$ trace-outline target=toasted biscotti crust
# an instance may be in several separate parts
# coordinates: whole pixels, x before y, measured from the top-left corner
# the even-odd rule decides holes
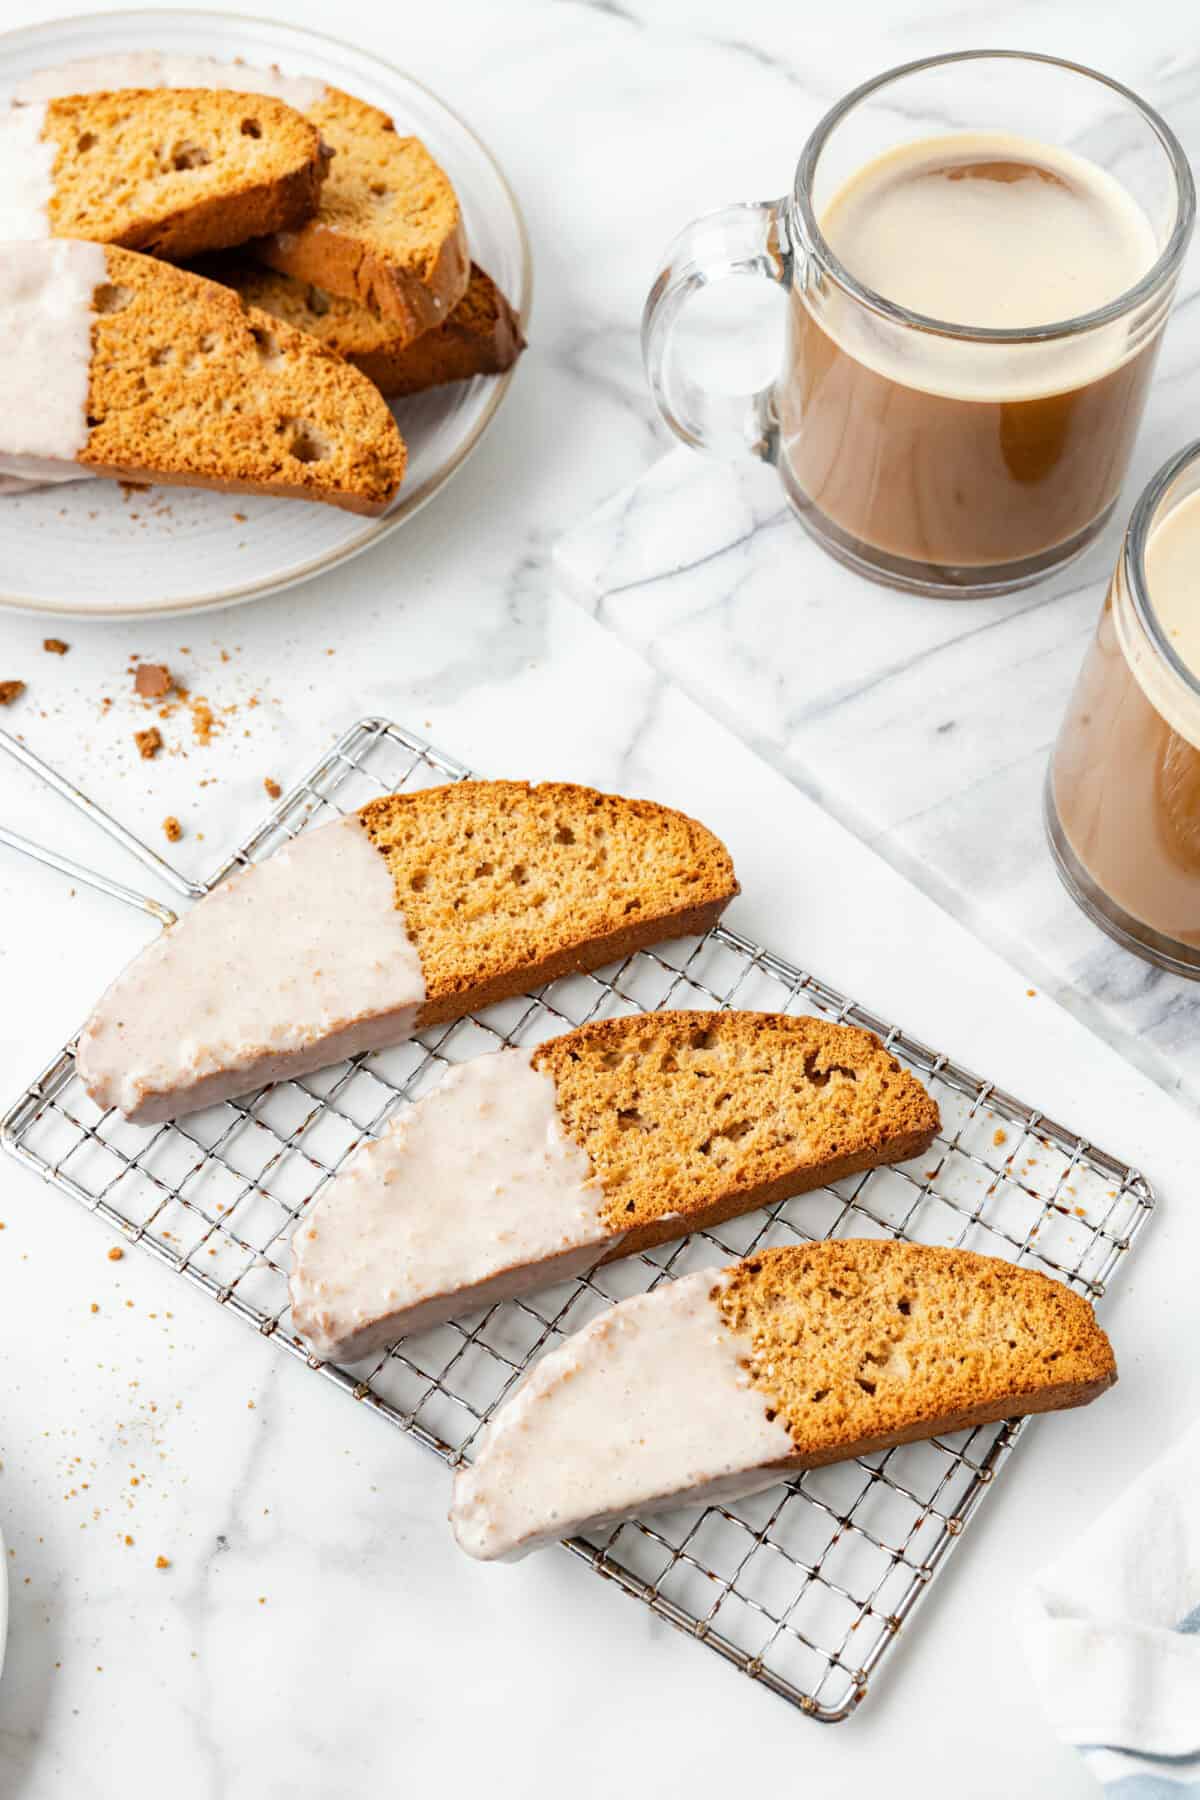
[[[286,104],[266,96],[190,89],[144,89],[70,96],[48,102],[41,136],[57,145],[48,210],[52,234],[116,245],[175,260],[235,245],[267,232],[299,225],[315,212],[328,162],[317,128]]]
[[[768,1249],[729,1269],[713,1295],[727,1324],[753,1338],[748,1376],[786,1426],[796,1446],[793,1468],[817,1467],[889,1446],[1027,1414],[1087,1404],[1117,1381],[1116,1358],[1087,1301],[1063,1284],[1033,1270],[968,1251],[890,1241],[846,1239]]]
[[[501,373],[513,366],[525,346],[517,317],[490,277],[473,263],[467,292],[444,324],[409,342],[397,338],[392,322],[365,306],[238,255],[211,259],[197,271],[235,289],[246,302],[311,333],[367,375],[386,397],[405,397],[452,382]]]
[[[867,1031],[814,1018],[747,1012],[665,1011],[593,1022],[537,1047],[532,1063],[553,1075],[563,1131],[586,1151],[604,1194],[609,1225],[624,1234],[605,1260],[632,1254],[868,1169],[923,1154],[940,1126],[938,1109],[917,1080]]]
[[[490,277],[473,263],[467,291],[444,325],[424,333],[404,348],[391,341],[374,349],[343,351],[388,397],[402,398],[450,383],[504,373],[514,366],[526,346],[517,315]]]
[[[359,814],[372,840],[389,861],[407,931],[420,954],[427,995],[419,1020],[422,1029],[567,974],[596,969],[658,941],[707,931],[739,889],[728,850],[710,831],[685,815],[649,801],[625,799],[571,783],[468,782],[383,797],[364,806]]]
[[[470,269],[462,217],[451,182],[418,139],[400,136],[387,114],[333,87],[306,114],[335,154],[317,217],[302,227],[259,240],[252,254],[268,266],[374,309],[394,324],[397,342],[407,343],[443,323],[466,293]]]
[[[405,448],[384,400],[366,378],[307,335],[242,305],[237,295],[198,276],[122,249],[105,250],[110,283],[97,294],[88,397],[89,441],[77,460],[97,474],[318,500],[367,515],[382,511],[398,489],[405,465]]]

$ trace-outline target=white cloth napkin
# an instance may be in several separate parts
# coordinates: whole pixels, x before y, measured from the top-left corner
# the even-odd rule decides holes
[[[1043,1704],[1058,1735],[1078,1749],[1112,1800],[1183,1800],[1200,1795],[1200,1426],[1197,1422],[1161,1460],[1137,1480],[1060,1559],[1030,1584],[1024,1603],[1026,1648]]]

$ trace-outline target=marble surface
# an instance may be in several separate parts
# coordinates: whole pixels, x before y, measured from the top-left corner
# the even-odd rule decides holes
[[[730,840],[745,890],[730,918],[1148,1170],[1165,1205],[1109,1299],[1124,1379],[1103,1405],[1034,1428],[868,1704],[851,1724],[822,1732],[555,1552],[508,1570],[468,1564],[448,1537],[444,1471],[143,1256],[110,1261],[105,1229],[7,1161],[0,1191],[0,1516],[8,1546],[13,1619],[0,1700],[0,1789],[23,1800],[171,1792],[183,1800],[333,1796],[479,1783],[511,1796],[716,1793],[777,1785],[785,1767],[821,1796],[1043,1793],[1084,1798],[1088,1780],[1044,1728],[1011,1619],[1013,1590],[1197,1411],[1200,1389],[1188,1273],[1200,1252],[1192,1117],[831,816],[552,588],[551,541],[659,455],[636,357],[639,294],[670,226],[717,197],[777,189],[805,122],[833,94],[892,55],[991,33],[989,10],[861,33],[842,18],[801,35],[794,9],[747,0],[732,27],[725,9],[460,1],[454,30],[416,11],[387,26],[370,6],[346,0],[336,27],[391,54],[458,105],[498,148],[529,211],[538,266],[532,348],[496,427],[448,493],[390,542],[324,580],[209,621],[59,628],[70,654],[45,655],[37,620],[0,620],[0,676],[30,683],[6,724],[155,841],[168,811],[183,821],[179,865],[204,871],[262,814],[265,777],[288,784],[352,717],[384,711],[489,773],[582,778],[690,807]],[[0,1088],[6,1098],[55,1052],[101,986],[152,930],[141,916],[6,853],[0,854]],[[145,874],[22,772],[0,761],[2,820],[136,885]],[[168,751],[151,765],[136,758],[128,658],[169,661],[212,706],[220,727],[205,745],[186,712],[162,722]],[[1149,8],[1134,25],[1089,24],[1087,53],[1133,77],[1150,59]],[[1055,38],[1043,8],[1008,20],[1011,36]],[[614,207],[614,165],[639,187],[637,208]],[[1170,67],[1176,35],[1162,9],[1155,55]],[[714,115],[749,127],[713,133]]]
[[[1043,836],[1042,791],[1048,755],[1091,635],[1133,501],[1152,473],[1195,435],[1200,383],[1200,254],[1194,247],[1184,272],[1126,489],[1103,536],[1077,562],[1019,595],[969,602],[939,602],[868,583],[830,559],[795,521],[773,470],[752,460],[723,461],[677,447],[563,537],[555,554],[562,579],[592,615],[621,635],[912,879],[1174,1091],[1200,1103],[1200,985],[1150,966],[1113,943],[1080,912],[1061,887]],[[1191,152],[1200,155],[1200,68],[1191,83],[1147,41],[1140,59],[1123,64],[1122,75],[1161,106]],[[739,297],[727,295],[722,324],[728,332]]]

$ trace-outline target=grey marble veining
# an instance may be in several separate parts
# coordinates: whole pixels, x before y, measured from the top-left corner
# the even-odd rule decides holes
[[[5,1159],[0,1207],[0,1514],[11,1550],[12,1633],[0,1695],[0,1789],[17,1799],[305,1800],[482,1789],[505,1800],[776,1791],[786,1769],[822,1800],[1038,1793],[1087,1800],[1088,1779],[1043,1727],[1009,1616],[1015,1584],[1144,1463],[1200,1402],[1191,1292],[1178,1274],[1197,1262],[1193,1121],[835,824],[798,786],[839,805],[833,781],[783,782],[649,666],[550,592],[552,542],[661,455],[639,364],[637,315],[661,248],[682,221],[727,198],[783,191],[802,136],[828,102],[891,60],[998,38],[1086,56],[1163,98],[1197,91],[1192,14],[1158,0],[1130,10],[1027,3],[805,10],[779,0],[518,0],[384,11],[372,0],[258,0],[260,9],[370,44],[445,96],[495,148],[530,220],[536,275],[531,347],[493,430],[439,501],[377,550],[305,587],[208,620],[62,627],[71,654],[45,657],[39,620],[0,620],[0,675],[31,683],[4,722],[159,845],[164,814],[184,820],[180,864],[203,872],[265,812],[264,777],[290,784],[354,715],[387,712],[493,774],[582,779],[684,805],[728,836],[744,883],[734,920],[1149,1169],[1166,1203],[1109,1315],[1122,1338],[1123,1381],[1109,1403],[1038,1427],[878,1693],[851,1728],[820,1732],[561,1555],[502,1570],[468,1564],[449,1540],[445,1471],[142,1254],[109,1263],[110,1235],[69,1201]],[[924,882],[940,833],[960,841],[976,888],[999,862],[1012,897],[1028,882],[1018,821],[1036,755],[986,680],[985,653],[1057,708],[1095,611],[1092,591],[1018,614],[1011,603],[916,614],[884,655],[859,590],[834,605],[770,485],[678,459],[605,528],[597,564],[620,579],[648,650],[695,644],[688,684],[793,773],[833,726],[840,767],[872,763],[887,804],[859,833],[883,843],[887,819],[915,819],[912,864]],[[6,1101],[75,1029],[99,987],[149,936],[147,921],[6,854],[0,861],[0,1074]],[[225,721],[207,748],[177,716],[153,765],[137,758],[130,653],[176,665]],[[0,764],[3,820],[135,883],[141,873],[24,775]],[[1168,342],[1152,423],[1164,450],[1185,434],[1194,368],[1179,331]],[[968,860],[982,794],[1006,852]],[[767,611],[783,628],[773,669],[753,631]],[[820,654],[838,682],[808,695],[809,664]],[[989,743],[966,728],[990,694]],[[5,23],[36,17],[36,0],[10,0]],[[1127,1003],[1164,1013],[1162,994],[1133,992]],[[894,741],[914,760],[911,785],[897,769]],[[1102,557],[1067,580],[1102,581]]]
[[[1042,793],[1047,757],[1092,631],[1132,502],[1152,472],[1200,427],[1200,257],[1194,251],[1184,272],[1126,489],[1103,538],[1071,566],[1018,596],[944,603],[892,592],[864,581],[826,557],[792,517],[773,472],[756,463],[710,461],[678,447],[560,540],[556,564],[567,587],[587,607],[906,873],[1168,1087],[1200,1099],[1200,986],[1146,965],[1114,945],[1076,910],[1058,883],[1042,833]],[[1166,111],[1186,146],[1200,152],[1200,67],[1194,54],[1155,50],[1121,73]]]

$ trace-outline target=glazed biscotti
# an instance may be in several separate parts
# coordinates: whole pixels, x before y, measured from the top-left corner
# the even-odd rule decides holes
[[[233,87],[277,96],[303,112],[335,156],[315,214],[305,225],[260,239],[254,254],[272,267],[373,308],[392,322],[396,340],[407,342],[444,323],[467,291],[469,268],[462,217],[451,182],[418,139],[401,133],[384,112],[321,82],[237,63],[147,53],[100,58],[43,71],[20,85],[17,98],[30,101],[117,87]]]
[[[105,994],[78,1041],[76,1066],[93,1101],[142,1123],[166,1119],[383,1045],[573,971],[591,970],[661,939],[706,931],[737,891],[731,859],[714,834],[677,811],[565,783],[467,782],[378,799],[340,821],[314,830],[217,888],[130,965]]]
[[[317,1356],[342,1360],[360,1358],[409,1333],[582,1272],[598,1262],[640,1251],[881,1163],[902,1161],[926,1151],[940,1123],[935,1103],[870,1033],[820,1020],[772,1014],[671,1011],[588,1023],[531,1051],[508,1049],[455,1068],[380,1139],[360,1149],[300,1223],[293,1239],[292,1323]]]
[[[0,350],[5,406],[0,428],[0,473],[32,479],[61,476],[73,465],[95,475],[321,500],[359,513],[379,513],[395,495],[405,471],[405,448],[386,404],[369,380],[307,335],[245,307],[235,294],[188,272],[129,251],[79,241],[55,240],[2,246],[0,284],[5,324]]]
[[[614,1306],[538,1362],[481,1434],[476,1460],[456,1474],[451,1520],[459,1545],[476,1558],[513,1558],[550,1542],[653,1510],[751,1494],[795,1472],[899,1444],[1014,1416],[1087,1404],[1117,1380],[1113,1352],[1086,1299],[1045,1275],[971,1252],[873,1240],[843,1240],[767,1250],[728,1269],[689,1275]]]
[[[402,333],[398,336],[391,321],[369,307],[261,265],[245,254],[210,259],[198,271],[233,288],[247,303],[308,332],[359,368],[386,396],[399,398],[477,376],[503,373],[514,365],[524,346],[518,319],[492,279],[473,263],[467,292],[444,323],[411,341]]]
[[[61,236],[120,246],[176,260],[238,244],[267,232],[299,225],[315,211],[328,159],[316,127],[281,101],[267,96],[189,89],[84,94],[13,106],[0,116],[0,237],[9,241]]]

